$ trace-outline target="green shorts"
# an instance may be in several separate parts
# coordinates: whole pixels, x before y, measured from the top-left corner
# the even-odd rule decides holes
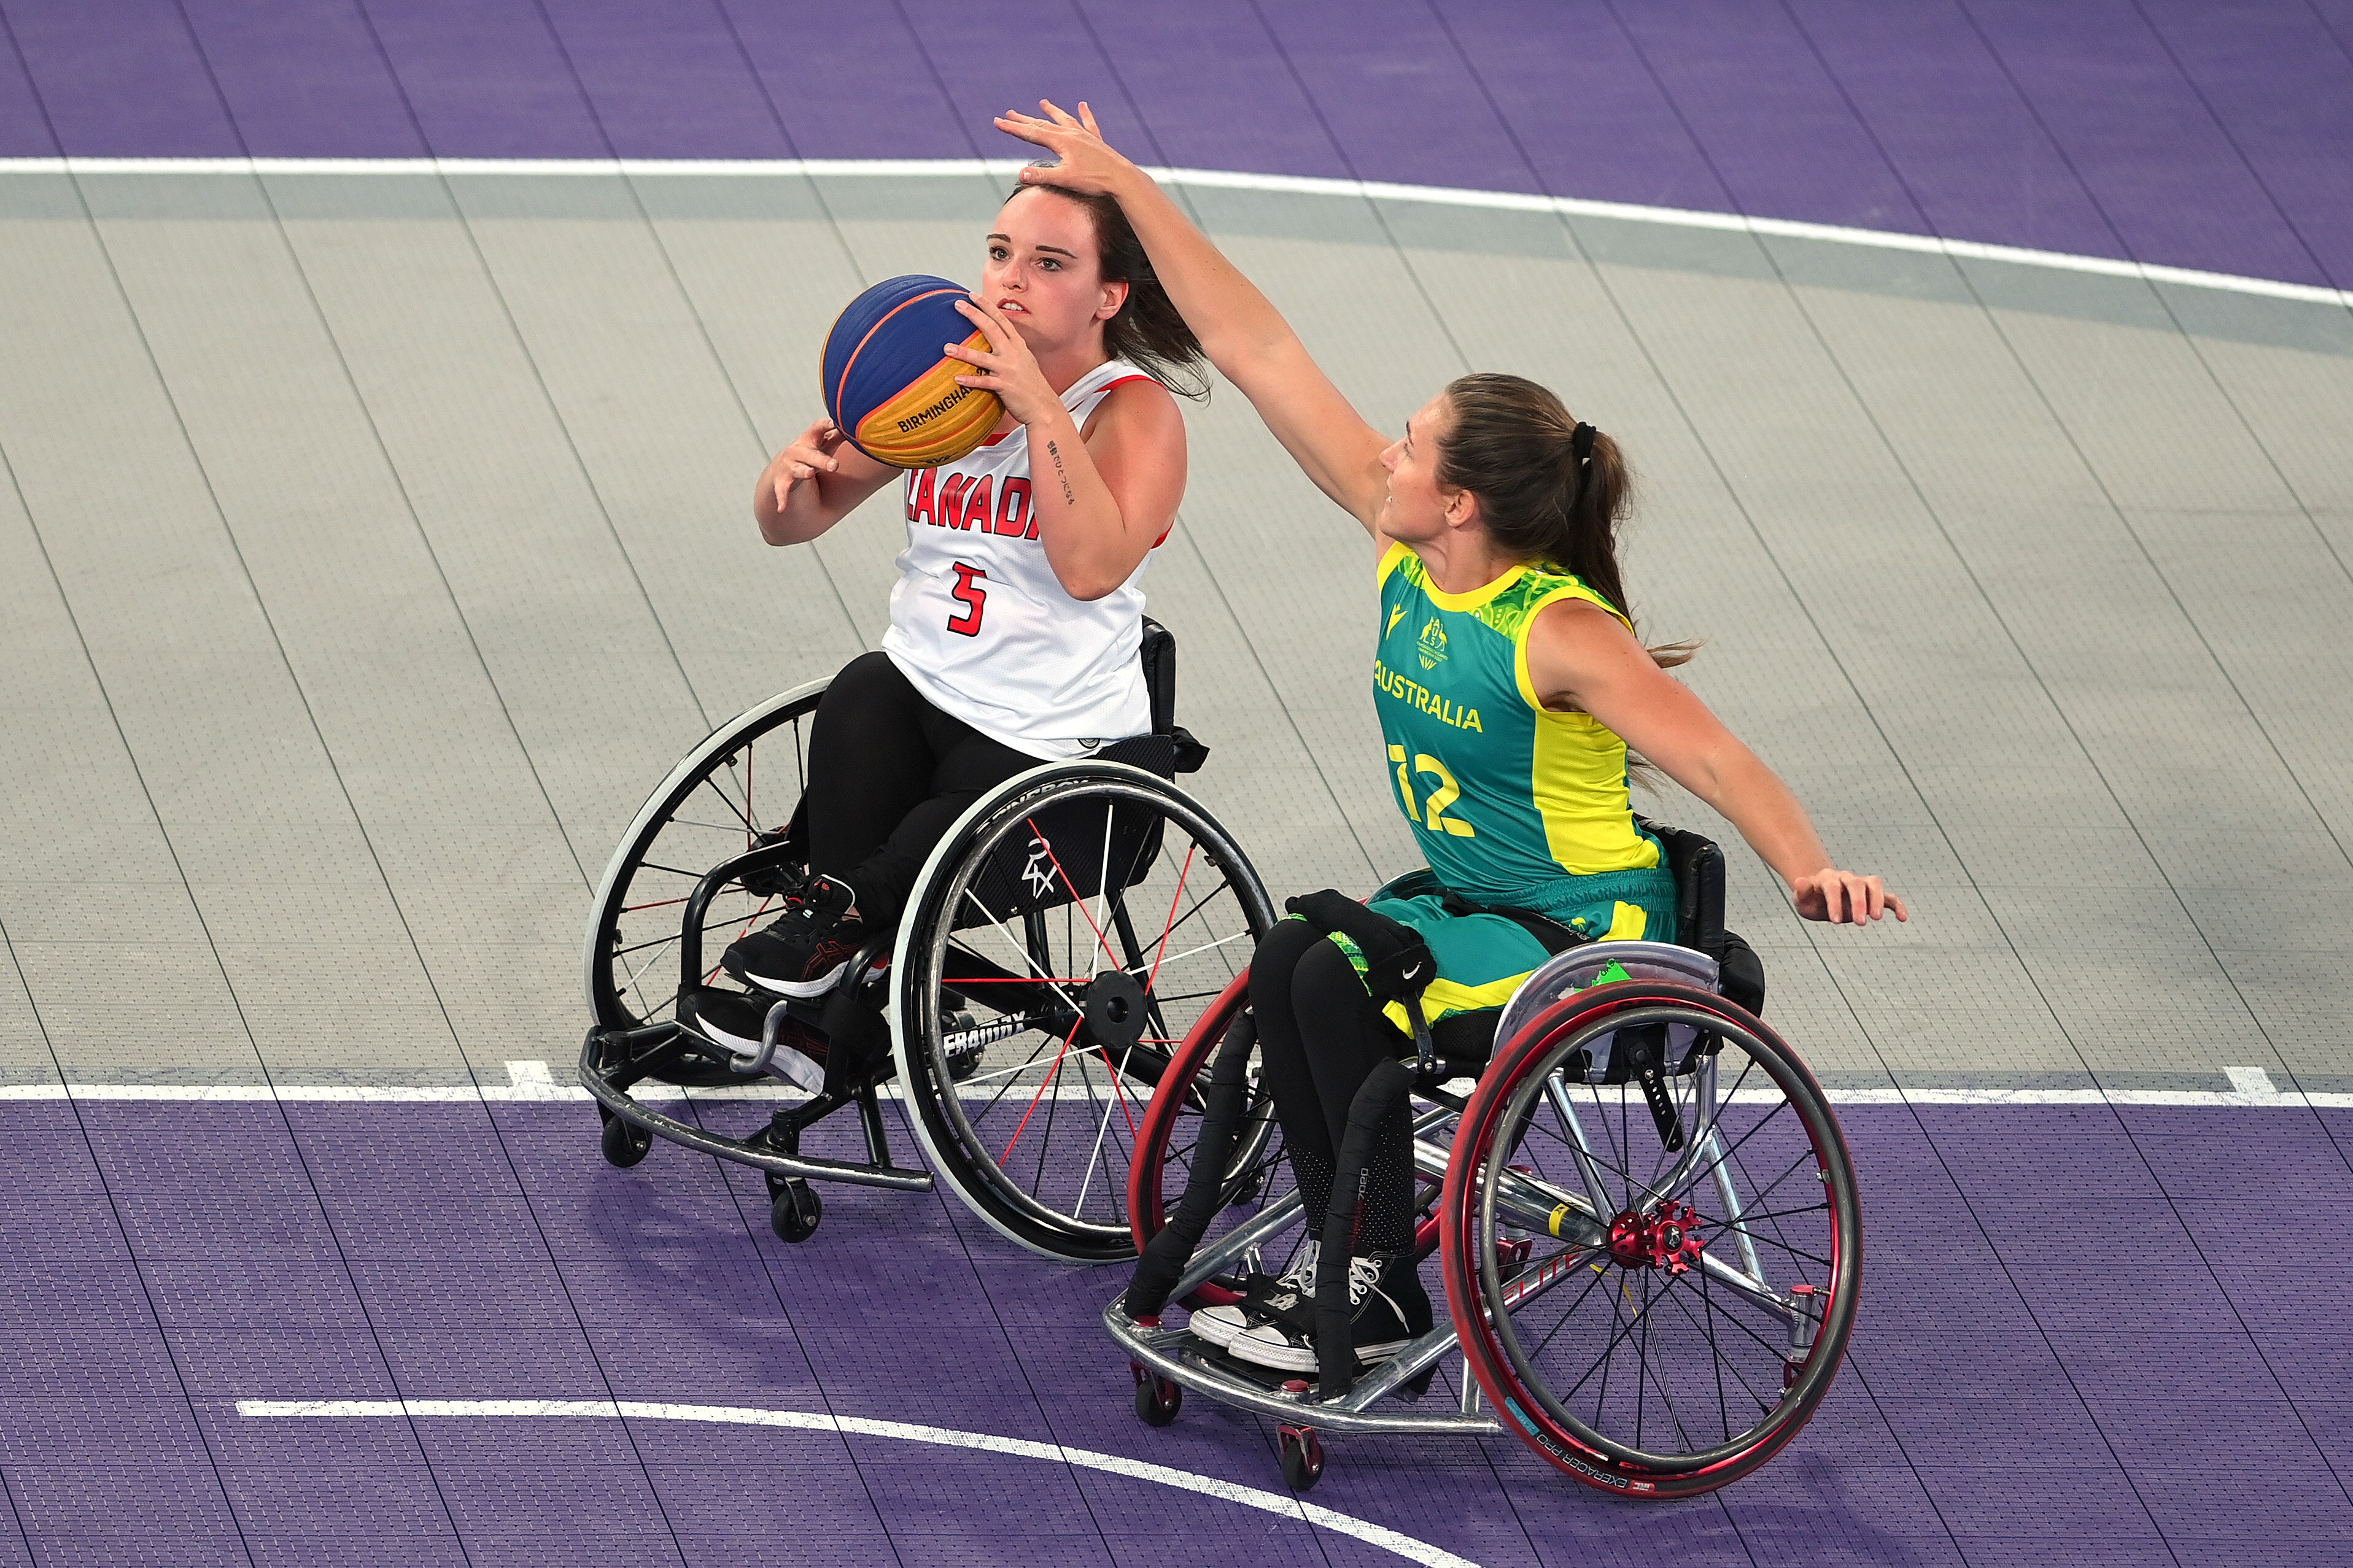
[[[1420,997],[1425,1019],[1430,1026],[1457,1014],[1500,1008],[1549,954],[1544,945],[1521,924],[1503,915],[1450,913],[1440,893],[1372,900],[1368,909],[1413,928],[1431,951],[1438,974]],[[1677,897],[1671,872],[1661,867],[1563,879],[1557,897],[1546,899],[1535,911],[1595,940],[1674,940]],[[1361,974],[1366,966],[1356,945],[1342,934],[1332,936]],[[1411,1023],[1401,1003],[1390,1003],[1385,1012],[1400,1029],[1410,1034]]]

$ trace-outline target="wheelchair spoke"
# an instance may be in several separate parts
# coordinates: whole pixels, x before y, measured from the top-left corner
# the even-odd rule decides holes
[[[1085,910],[1084,898],[1061,866],[1059,857],[1051,844],[1039,828],[1033,816],[1027,823],[1036,842],[1046,848],[1049,858],[1071,903],[1086,917],[1096,940],[1096,945],[1112,965],[1116,966],[1118,961],[1109,945],[1100,923]],[[1110,812],[1106,807],[1106,844],[1109,837]],[[1103,868],[1107,882],[1108,866]]]
[[[1083,1012],[1069,992],[1063,989],[1064,983],[1050,973],[1050,965],[1041,963],[1025,944],[1016,940],[1009,929],[966,888],[962,896],[982,913],[1030,969],[1035,982],[1050,986],[1064,1004],[1074,1011]]]
[[[1082,1024],[1082,1020],[1073,1023],[1069,1033],[1064,1037],[1046,1081],[1041,1084],[999,1160],[1000,1165],[1008,1160],[1040,1098],[1048,1098],[1047,1089],[1059,1075],[1062,1061]],[[1053,1112],[1050,1102],[1048,1128],[1050,1132]]]

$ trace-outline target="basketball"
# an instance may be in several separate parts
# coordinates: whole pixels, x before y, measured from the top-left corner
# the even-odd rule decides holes
[[[993,393],[958,385],[955,378],[972,367],[940,354],[943,342],[987,349],[987,339],[955,307],[970,291],[945,279],[913,274],[887,280],[864,290],[839,316],[828,333],[822,359],[822,394],[828,413],[849,441],[868,456],[896,468],[919,468],[954,461],[979,447],[1001,418],[1002,404]]]

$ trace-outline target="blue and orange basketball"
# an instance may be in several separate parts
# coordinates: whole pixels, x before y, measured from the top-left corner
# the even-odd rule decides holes
[[[822,359],[823,395],[828,415],[860,451],[891,466],[914,469],[954,461],[979,447],[1002,417],[1002,403],[993,393],[958,385],[955,378],[972,368],[940,353],[944,342],[986,349],[987,340],[955,306],[969,290],[944,279],[916,275],[892,279],[866,289],[842,311],[828,333]]]

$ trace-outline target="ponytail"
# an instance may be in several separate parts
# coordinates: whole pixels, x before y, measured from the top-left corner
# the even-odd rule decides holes
[[[1551,563],[1572,574],[1631,621],[1617,552],[1617,534],[1631,500],[1631,477],[1619,445],[1607,434],[1575,419],[1553,392],[1521,376],[1476,373],[1458,378],[1445,389],[1452,420],[1441,442],[1436,478],[1442,488],[1468,490],[1479,500],[1483,524],[1506,552],[1525,563]],[[1680,641],[1647,649],[1661,668],[1688,662],[1700,645]]]

